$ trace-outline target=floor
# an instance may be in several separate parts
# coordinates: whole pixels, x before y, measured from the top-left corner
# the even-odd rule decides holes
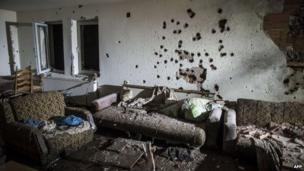
[[[97,134],[94,139],[94,141],[85,146],[78,151],[59,160],[48,168],[49,171],[59,171],[64,170],[69,171],[76,170],[81,171],[87,170],[91,171],[104,170],[153,170],[153,166],[151,160],[146,155],[144,148],[148,141],[147,140],[141,141],[130,139]],[[233,171],[242,170],[251,171],[258,170],[254,164],[247,163],[236,158],[222,154],[218,151],[214,150],[198,149],[191,149],[184,147],[171,146],[167,144],[163,144],[162,142],[154,142],[152,146],[155,163],[155,170],[190,170],[196,171],[201,170],[218,170]]]

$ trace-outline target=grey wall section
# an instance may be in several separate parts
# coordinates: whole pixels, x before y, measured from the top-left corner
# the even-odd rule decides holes
[[[203,67],[207,69],[207,77],[203,87],[214,92],[214,84],[219,85],[219,93],[224,99],[233,100],[240,98],[249,98],[274,101],[304,101],[304,90],[299,90],[293,95],[284,95],[285,88],[282,82],[285,76],[291,72],[287,69],[284,55],[272,41],[262,30],[263,15],[270,12],[277,12],[282,9],[282,2],[270,0],[208,0],[130,0],[130,1],[79,6],[68,8],[62,8],[39,11],[18,12],[18,22],[47,21],[63,20],[64,27],[65,65],[67,75],[71,73],[71,63],[72,50],[70,33],[71,19],[90,18],[97,16],[99,20],[100,62],[101,75],[99,81],[99,85],[108,84],[121,85],[125,79],[131,84],[160,85],[188,89],[197,89],[197,85],[189,83],[183,79],[176,80],[176,75],[182,63],[183,69],[199,66],[199,60],[203,59]],[[183,49],[196,54],[200,52],[202,57],[195,56],[193,64],[185,59],[177,64],[170,62],[170,58],[179,59],[175,51],[179,40],[183,41]],[[220,33],[217,22],[222,19],[226,19],[230,30]],[[193,42],[192,39],[198,31],[203,36],[201,40]],[[189,7],[197,14],[192,20],[187,13]],[[219,53],[219,40],[223,41],[224,49]],[[213,70],[210,66],[209,58],[213,58],[212,64],[218,69]],[[181,34],[172,34],[175,29],[181,29]],[[190,25],[186,30],[182,27],[186,22]],[[155,56],[155,52],[163,54],[162,58]],[[162,29],[163,21],[166,21],[166,29]],[[221,52],[226,52],[227,56],[221,58]],[[164,52],[160,45],[164,46],[168,51]],[[219,7],[223,10],[221,14],[217,12]],[[131,14],[130,18],[125,17],[127,12]],[[212,35],[212,29],[216,29],[216,33]],[[175,19],[175,23],[171,23],[171,19]],[[180,21],[180,25],[176,25],[176,21]],[[205,56],[206,51],[210,56]],[[169,61],[164,65],[164,60]],[[20,41],[26,41],[25,37]],[[32,57],[29,53],[26,57]],[[162,36],[167,38],[163,41]],[[235,56],[230,56],[231,52]],[[156,65],[158,60],[160,64]]]
[[[6,26],[6,22],[16,22],[16,18],[17,18],[16,12],[12,11],[4,10],[0,9],[0,75],[10,75],[11,71],[10,70],[9,59],[9,55],[7,43]]]

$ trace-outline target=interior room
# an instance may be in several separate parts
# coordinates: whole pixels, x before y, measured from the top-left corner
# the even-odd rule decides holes
[[[304,171],[304,0],[85,0],[0,0],[0,171],[23,170],[27,171],[96,170],[173,170],[276,171]]]

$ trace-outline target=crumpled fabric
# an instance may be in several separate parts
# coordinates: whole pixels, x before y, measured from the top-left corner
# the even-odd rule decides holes
[[[24,124],[34,128],[38,128],[43,127],[45,123],[43,123],[45,122],[40,120],[34,119],[26,119],[24,122]]]
[[[64,134],[68,134],[72,135],[80,133],[91,129],[91,126],[89,122],[87,121],[83,121],[83,123],[77,126],[57,126],[52,129],[45,129],[43,132],[44,137],[47,139],[52,138],[58,135]]]
[[[252,138],[253,141],[255,146],[256,152],[258,169],[262,171],[263,170],[276,171],[280,171],[280,170],[282,163],[280,158],[282,155],[282,153],[279,148],[277,144],[269,139],[259,140],[261,139]]]
[[[146,105],[151,102],[155,102],[161,104],[167,103],[165,102],[168,100],[177,100],[174,94],[174,91],[170,89],[167,87],[155,87],[150,97],[144,98],[139,97],[139,98],[132,99],[127,101],[123,101],[117,105],[127,108],[143,108],[145,104]]]
[[[222,106],[224,105],[218,104],[210,100],[202,98],[188,98],[190,99],[185,99],[183,104],[182,106],[182,110],[184,113],[184,115],[185,119],[190,120],[196,121],[199,120],[204,120],[209,116],[209,112],[215,109],[224,107]]]

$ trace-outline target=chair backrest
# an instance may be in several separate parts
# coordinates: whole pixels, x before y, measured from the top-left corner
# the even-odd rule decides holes
[[[24,69],[20,70],[17,70],[16,68],[15,77],[15,88],[14,90],[15,94],[20,93],[32,93],[33,91],[33,78],[31,68],[31,66],[28,67]]]
[[[10,103],[16,117],[18,121],[22,120],[31,119],[48,120],[52,117],[59,116],[64,116],[65,112],[65,105],[64,98],[62,94],[58,92],[44,92],[40,93],[35,93],[24,96],[20,96],[16,98],[10,100]]]

